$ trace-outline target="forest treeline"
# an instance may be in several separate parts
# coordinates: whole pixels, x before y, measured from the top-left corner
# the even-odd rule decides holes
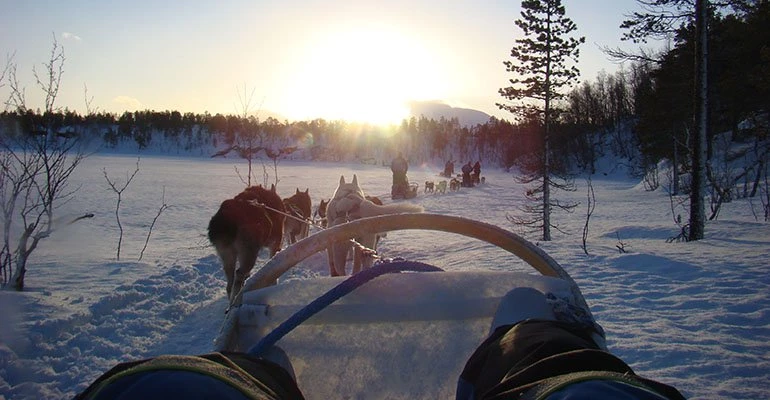
[[[22,135],[51,130],[60,135],[77,135],[105,149],[131,144],[139,149],[152,148],[171,153],[180,152],[205,154],[244,143],[256,144],[262,148],[295,147],[301,151],[291,153],[290,157],[310,160],[379,162],[388,160],[399,151],[409,155],[411,162],[481,159],[487,165],[526,167],[537,162],[541,139],[536,122],[516,119],[512,114],[511,121],[492,117],[487,123],[464,127],[455,119],[412,117],[392,126],[378,126],[321,119],[291,122],[253,116],[144,110],[119,114],[92,112],[84,116],[67,109],[44,113],[28,110],[6,110],[0,116],[5,135]],[[662,159],[674,160],[681,170],[688,171],[688,142],[693,129],[694,55],[693,26],[685,25],[680,28],[669,48],[657,55],[630,61],[614,73],[603,72],[573,88],[558,106],[558,117],[552,133],[552,159],[559,162],[553,167],[566,171],[592,171],[598,158],[609,152],[627,158],[632,171],[641,175]],[[710,121],[709,156],[714,157],[715,139],[730,131],[729,140],[760,145],[767,140],[767,112],[770,106],[770,4],[762,2],[746,12],[712,16],[710,35]]]

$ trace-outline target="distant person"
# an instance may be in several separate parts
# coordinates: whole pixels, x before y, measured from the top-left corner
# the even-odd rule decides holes
[[[462,186],[465,187],[473,187],[473,185],[471,179],[471,173],[473,170],[473,166],[472,166],[470,161],[469,161],[461,168],[462,174]]]
[[[408,172],[408,163],[400,151],[396,158],[391,161],[391,169],[393,176],[392,190],[391,191],[392,198],[402,198],[406,196],[408,185],[407,170]]]
[[[479,184],[480,182],[480,176],[481,166],[480,161],[478,161],[474,164],[473,168],[472,183],[475,184]]]
[[[408,185],[407,173],[408,169],[408,163],[403,156],[401,152],[399,152],[396,158],[392,160],[391,165],[391,170],[393,174],[393,184],[396,185]]]
[[[443,175],[446,177],[452,177],[454,174],[454,164],[453,160],[448,160],[445,165],[444,171]]]

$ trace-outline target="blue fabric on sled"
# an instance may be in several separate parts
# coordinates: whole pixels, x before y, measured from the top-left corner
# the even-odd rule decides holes
[[[273,330],[249,350],[248,354],[255,356],[260,356],[280,339],[309,318],[342,297],[375,278],[388,273],[413,272],[442,272],[440,268],[420,262],[401,260],[379,262],[371,267],[351,276],[297,312]]]
[[[598,379],[579,382],[572,384],[566,386],[560,390],[545,397],[548,400],[592,400],[597,399],[634,400],[666,400],[667,398],[651,390],[637,386],[622,382]]]

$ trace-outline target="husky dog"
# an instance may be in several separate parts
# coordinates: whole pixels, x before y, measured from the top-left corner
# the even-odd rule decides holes
[[[443,180],[438,183],[435,192],[441,194],[445,194],[447,189],[447,181],[445,180]]]
[[[328,224],[327,219],[326,212],[328,204],[328,201],[321,199],[319,203],[319,205],[314,214],[314,218],[316,215],[319,219],[319,222],[322,228],[326,228]]]
[[[461,183],[457,178],[452,178],[450,182],[449,187],[450,191],[456,191],[460,189]]]
[[[435,184],[433,181],[427,181],[425,182],[424,193],[432,193],[434,192]]]
[[[281,248],[285,215],[283,202],[276,192],[274,184],[270,190],[257,186],[248,187],[234,198],[223,201],[217,212],[211,219],[208,226],[208,236],[222,262],[227,281],[227,294],[231,303],[253,268],[262,247],[270,248],[270,257],[274,256]]]
[[[284,225],[284,234],[286,243],[291,244],[308,236],[309,230],[309,221],[312,207],[309,193],[309,189],[301,193],[297,187],[295,194],[290,197],[283,199],[284,206],[288,215],[285,220]]]
[[[339,184],[327,206],[326,214],[329,227],[345,223],[356,219],[381,215],[423,211],[422,207],[409,203],[396,203],[385,205],[378,205],[367,199],[357,180],[357,176],[353,174],[353,180],[347,184],[343,175],[340,179]],[[327,250],[331,276],[342,276],[346,274],[345,267],[347,256],[352,246],[349,242],[339,242],[331,245]],[[371,258],[364,259],[362,252],[357,249],[354,253],[353,273],[357,273],[363,268],[368,268],[371,263]],[[370,249],[376,250],[378,234],[372,234],[357,238],[357,242]]]

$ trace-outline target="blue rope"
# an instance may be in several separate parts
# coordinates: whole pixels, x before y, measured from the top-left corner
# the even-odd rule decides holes
[[[384,274],[408,271],[417,272],[433,272],[444,271],[439,268],[425,263],[396,259],[392,261],[377,262],[372,268],[365,269],[358,273],[351,276],[298,311],[263,338],[247,352],[251,355],[259,356],[299,325],[332,303],[373,279]]]

